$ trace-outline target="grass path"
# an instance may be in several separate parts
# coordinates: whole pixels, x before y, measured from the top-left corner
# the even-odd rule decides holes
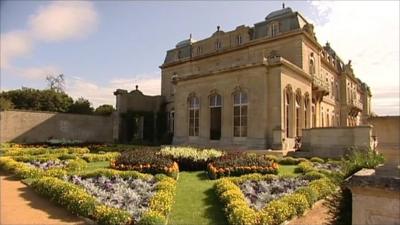
[[[177,187],[177,191],[174,205],[169,218],[169,224],[174,225],[223,225],[227,224],[225,217],[222,211],[223,207],[218,200],[213,188],[215,181],[209,179],[204,171],[199,171],[195,172],[180,172]]]

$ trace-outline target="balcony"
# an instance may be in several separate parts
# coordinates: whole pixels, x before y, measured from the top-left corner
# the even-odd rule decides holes
[[[313,91],[317,92],[321,92],[322,96],[328,95],[329,93],[329,83],[324,80],[314,75],[313,77],[312,84]]]
[[[350,108],[355,110],[358,111],[362,111],[363,109],[363,104],[360,102],[356,100],[348,100],[347,103],[349,107],[350,105]]]

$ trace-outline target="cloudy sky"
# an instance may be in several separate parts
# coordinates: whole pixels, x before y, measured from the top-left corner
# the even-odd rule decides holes
[[[266,2],[180,2],[100,1],[96,2],[80,1],[0,1],[1,45],[1,90],[8,90],[23,87],[46,88],[45,75],[64,73],[67,83],[66,92],[75,98],[83,96],[91,101],[95,107],[101,104],[116,104],[112,92],[118,88],[132,90],[137,83],[145,94],[155,95],[160,93],[160,70],[158,66],[162,64],[166,50],[173,48],[178,41],[188,38],[191,32],[195,39],[206,38],[213,33],[219,24],[223,30],[230,30],[241,24],[250,26],[263,20],[267,14],[282,7],[280,1]],[[300,12],[314,25],[318,40],[323,45],[327,40],[345,62],[351,59],[356,76],[370,85],[373,93],[373,111],[380,115],[400,115],[399,83],[399,1],[356,2],[340,1],[335,2],[287,1],[286,6]]]

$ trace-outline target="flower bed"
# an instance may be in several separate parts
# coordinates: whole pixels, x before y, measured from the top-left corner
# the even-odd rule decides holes
[[[114,161],[111,161],[111,167],[118,170],[133,170],[141,172],[155,174],[162,173],[167,175],[171,177],[177,178],[179,171],[178,164],[171,159],[165,157],[159,154],[158,155],[156,151],[137,150],[124,152]]]
[[[120,153],[118,152],[108,152],[106,153],[89,153],[83,154],[83,156],[81,158],[88,162],[106,161],[114,160],[120,156]]]
[[[195,148],[189,147],[168,147],[161,148],[160,154],[164,156],[168,157],[172,159],[178,163],[181,170],[189,171],[206,170],[208,163],[217,158],[221,157],[224,153],[221,151],[213,149],[206,149],[200,150]]]
[[[228,176],[238,176],[251,173],[270,174],[277,174],[278,170],[278,164],[269,159],[265,157],[260,157],[254,154],[238,153],[229,153],[216,159],[212,162],[208,164],[207,168],[210,179],[215,179]]]
[[[68,161],[52,160],[47,161],[43,162],[34,160],[34,161],[25,163],[29,166],[32,166],[37,168],[45,170],[57,168],[63,168],[67,166],[69,162]]]
[[[70,211],[75,214],[93,219],[99,224],[114,225],[139,224],[146,225],[157,225],[166,224],[168,214],[171,210],[174,198],[176,186],[176,182],[174,179],[161,175],[154,176],[133,171],[119,171],[108,169],[101,169],[88,173],[82,173],[77,176],[64,177],[64,180],[50,177],[44,177],[36,179],[31,183],[34,190],[60,205],[65,207]]]
[[[223,178],[216,182],[215,189],[220,200],[223,203],[229,224],[234,225],[277,225],[298,215],[302,215],[306,209],[310,208],[317,200],[321,199],[334,192],[336,187],[333,182],[326,178],[317,179],[310,182],[301,178],[288,178],[271,175],[253,174],[235,178]],[[254,193],[253,188],[257,188],[258,196],[262,198],[263,193],[267,193],[264,199],[257,199],[253,200],[254,196],[249,197],[249,192]],[[276,182],[276,185],[266,186],[261,182],[271,183]],[[271,198],[273,188],[277,188],[275,197]],[[279,187],[279,183],[285,187]],[[264,187],[266,191],[262,191]]]

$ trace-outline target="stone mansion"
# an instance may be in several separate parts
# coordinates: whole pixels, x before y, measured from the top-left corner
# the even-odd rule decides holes
[[[351,62],[344,63],[328,42],[323,47],[316,39],[313,27],[299,12],[295,12],[290,8],[284,8],[268,14],[264,20],[251,27],[241,25],[230,31],[223,31],[220,27],[208,38],[197,41],[191,38],[180,42],[172,49],[167,51],[164,63],[160,66],[161,70],[161,96],[146,96],[137,89],[130,92],[119,89],[114,93],[117,97],[117,113],[136,112],[153,112],[152,121],[160,121],[158,125],[154,122],[152,136],[157,135],[157,126],[165,126],[165,132],[171,132],[172,144],[182,144],[232,148],[255,149],[289,149],[294,147],[295,137],[302,136],[302,130],[317,127],[356,126],[364,124],[371,113],[371,93],[369,87],[354,75]],[[132,133],[140,138],[146,128],[146,122],[142,115],[134,120],[139,134]],[[116,128],[126,135],[124,122],[121,120]],[[167,118],[160,120],[160,116]]]

